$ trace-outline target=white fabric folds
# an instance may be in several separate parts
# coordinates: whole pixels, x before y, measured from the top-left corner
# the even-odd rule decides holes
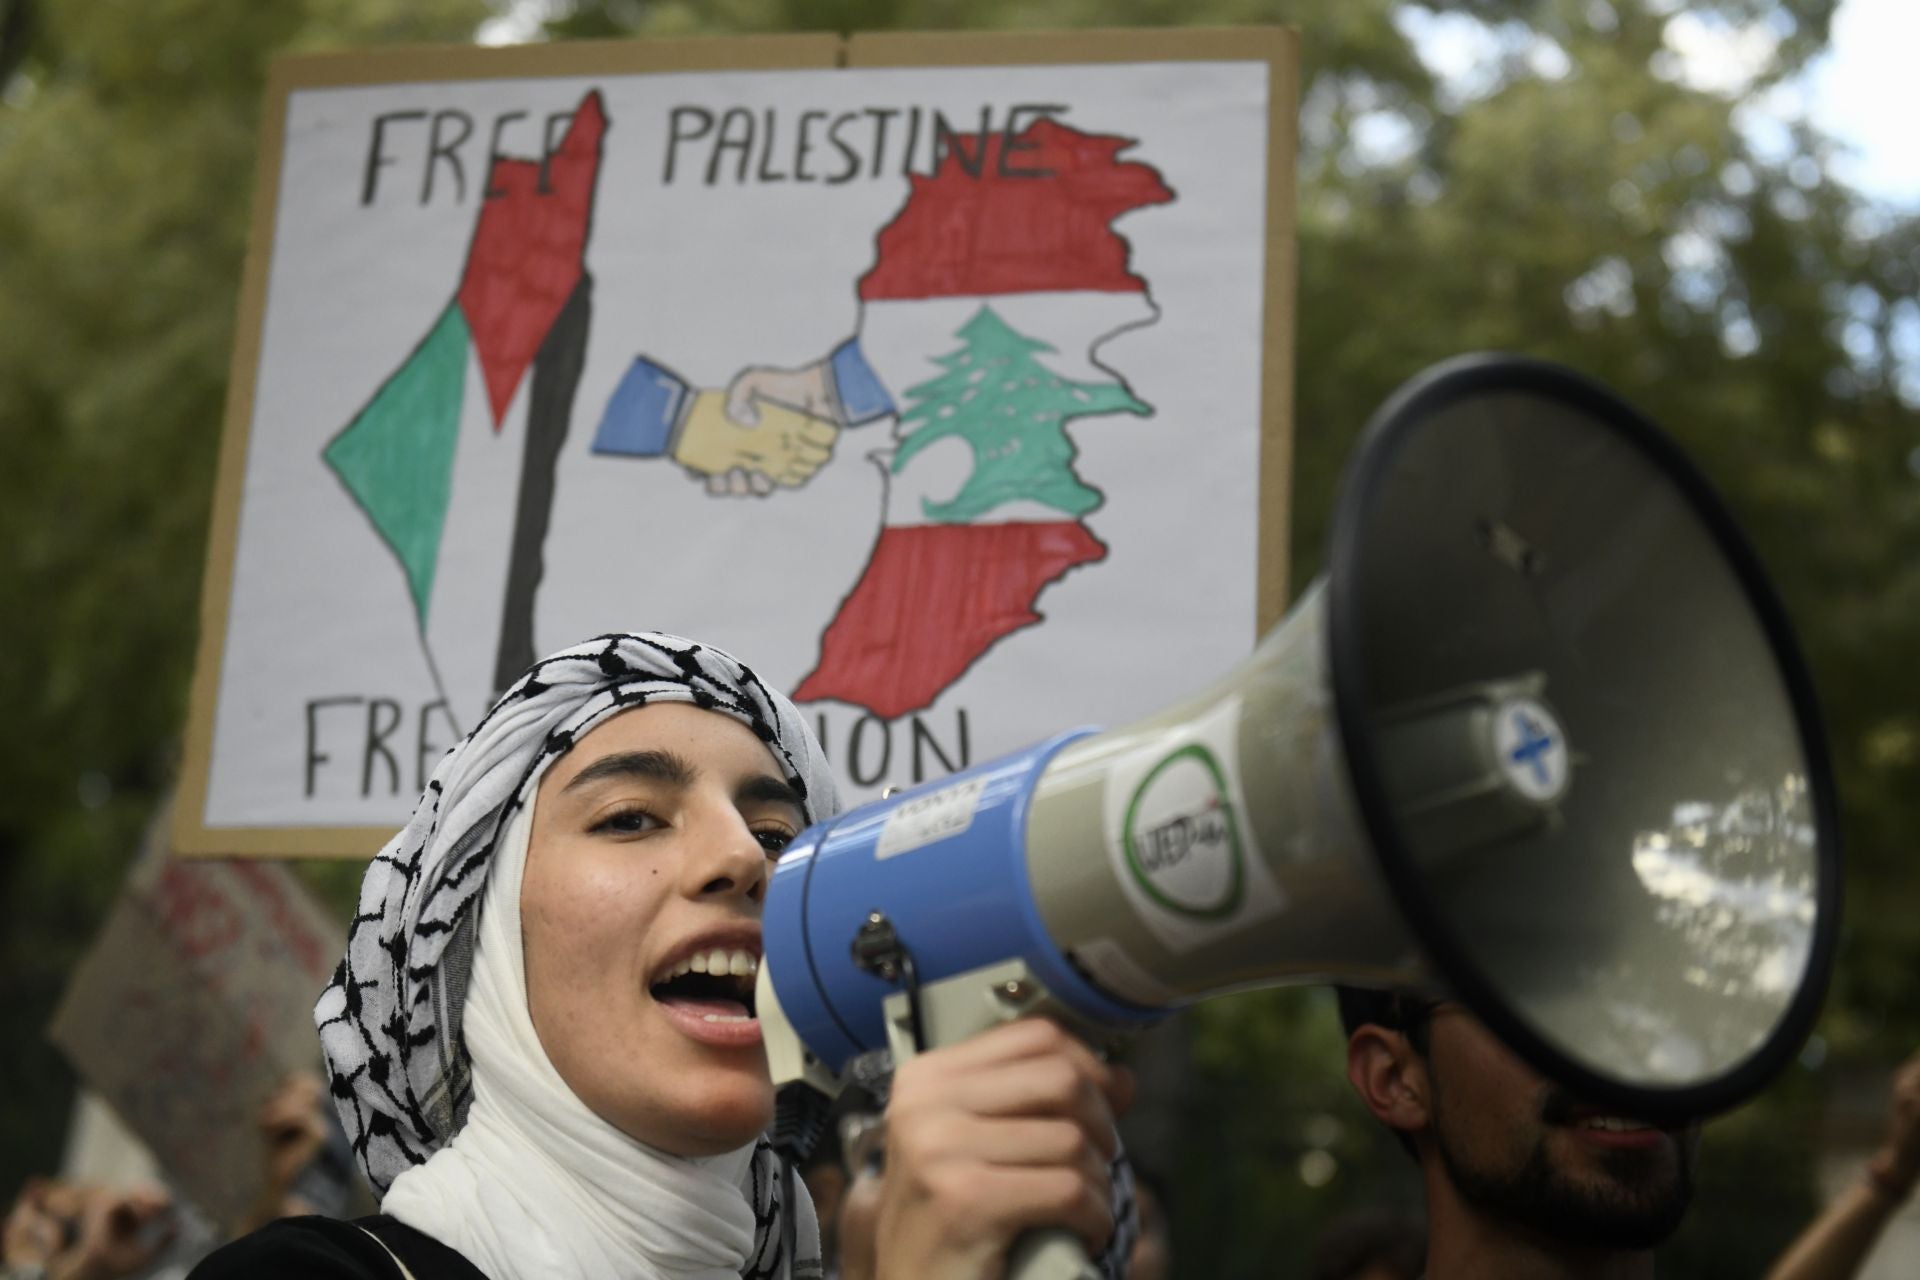
[[[538,1043],[526,1006],[518,904],[533,789],[543,769],[602,719],[655,700],[687,702],[735,718],[759,735],[805,801],[809,822],[831,816],[838,806],[824,756],[795,708],[728,653],[677,637],[649,633],[601,637],[536,664],[438,766],[407,827],[370,863],[343,961],[315,1009],[336,1104],[355,1152],[389,1212],[461,1251],[495,1280],[548,1276],[629,1277],[782,1276],[778,1162],[765,1142],[710,1160],[675,1157],[647,1148],[593,1114],[562,1082]],[[819,1275],[817,1224],[796,1179],[794,1276]]]

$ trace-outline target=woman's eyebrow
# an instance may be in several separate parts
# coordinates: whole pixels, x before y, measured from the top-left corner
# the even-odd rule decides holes
[[[804,816],[806,812],[804,801],[800,793],[786,780],[772,775],[764,774],[753,776],[741,784],[734,796],[736,805],[745,805],[751,803],[772,803],[790,806]]]
[[[697,772],[686,759],[669,750],[646,750],[617,753],[602,757],[584,768],[562,788],[563,793],[606,779],[639,779],[659,782],[678,787],[692,786]]]

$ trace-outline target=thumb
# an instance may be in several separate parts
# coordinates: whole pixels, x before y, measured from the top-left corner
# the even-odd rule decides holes
[[[727,391],[725,410],[727,416],[736,423],[747,426],[758,425],[759,413],[755,400],[758,384],[755,370],[749,369],[736,376]]]

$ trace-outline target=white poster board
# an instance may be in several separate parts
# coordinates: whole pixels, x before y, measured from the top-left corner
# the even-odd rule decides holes
[[[1238,662],[1283,601],[1292,332],[1292,171],[1297,62],[1290,32],[1261,30],[976,37],[804,37],[301,58],[275,64],[212,546],[178,847],[186,853],[367,854],[404,819],[434,761],[533,658],[607,630],[667,629],[730,648],[811,715],[851,799],[943,774],[1077,723],[1119,721],[1152,710]]]

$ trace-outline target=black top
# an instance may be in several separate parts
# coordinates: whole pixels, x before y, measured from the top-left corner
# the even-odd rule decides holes
[[[488,1280],[484,1274],[455,1250],[391,1217],[381,1215],[346,1221],[316,1216],[280,1219],[209,1254],[190,1274],[187,1280],[257,1280],[260,1276],[290,1280],[403,1280],[392,1258],[397,1255],[416,1280]]]

